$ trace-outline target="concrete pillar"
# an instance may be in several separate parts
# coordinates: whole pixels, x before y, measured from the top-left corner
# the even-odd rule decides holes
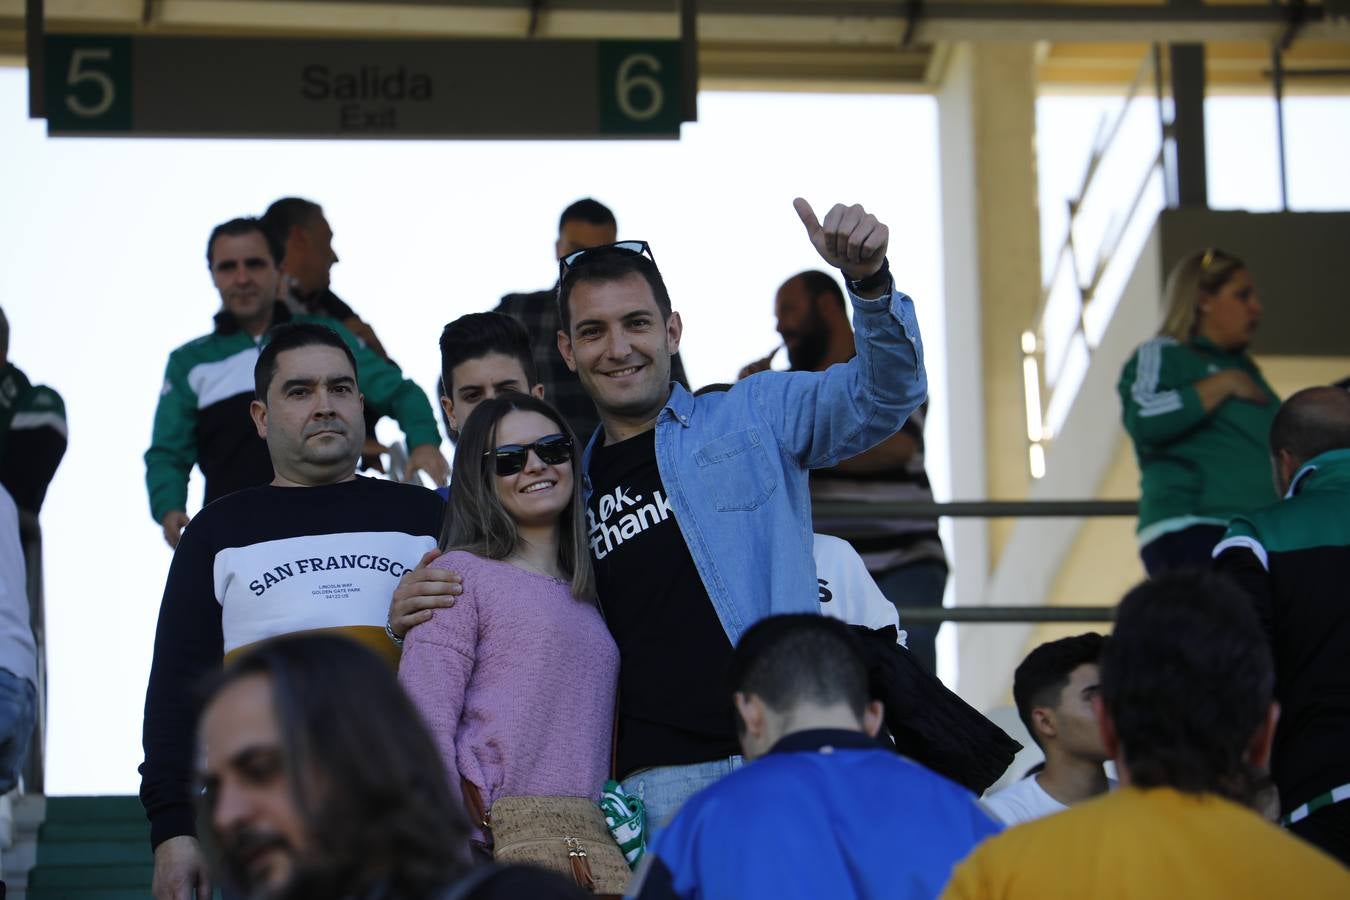
[[[1041,274],[1035,150],[1035,85],[1034,44],[982,41],[955,46],[938,97],[948,354],[954,498],[963,499],[1019,499],[1030,487],[1019,335],[1031,325],[1041,292]],[[957,556],[954,580],[958,604],[980,603],[987,577],[1013,524],[1008,521],[959,520],[956,528]]]

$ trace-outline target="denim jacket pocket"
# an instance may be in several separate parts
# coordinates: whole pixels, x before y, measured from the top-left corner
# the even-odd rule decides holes
[[[769,499],[777,488],[771,473],[773,462],[756,429],[749,429],[724,435],[706,444],[694,456],[704,487],[713,498],[717,511],[744,511],[757,509]]]

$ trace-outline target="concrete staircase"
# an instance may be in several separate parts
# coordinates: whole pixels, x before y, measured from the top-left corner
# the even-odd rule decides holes
[[[14,802],[14,846],[3,854],[3,874],[9,897],[38,900],[144,900],[149,896],[154,863],[149,844],[149,827],[138,799],[132,796],[74,797],[50,797],[27,795]]]

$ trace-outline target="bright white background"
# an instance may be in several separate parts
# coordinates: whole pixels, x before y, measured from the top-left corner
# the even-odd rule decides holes
[[[207,331],[219,302],[205,269],[205,242],[212,225],[236,215],[260,212],[278,196],[297,195],[320,201],[335,231],[334,289],[370,323],[408,375],[431,394],[438,366],[437,338],[442,324],[463,313],[491,308],[502,293],[551,285],[557,216],[570,201],[590,194],[615,209],[622,237],[649,240],[685,322],[684,358],[693,385],[733,379],[740,366],[777,345],[771,303],[779,282],[818,263],[790,203],[800,193],[822,213],[835,201],[864,202],[892,226],[892,264],[901,287],[917,298],[935,400],[943,396],[935,103],[929,97],[709,94],[700,96],[700,120],[676,143],[253,142],[46,139],[44,123],[26,120],[26,74],[0,69],[0,301],[12,325],[11,358],[35,381],[55,386],[67,401],[71,445],[44,506],[50,705],[48,793],[133,793],[138,785],[141,712],[157,611],[170,554],[148,513],[142,459],[168,352]],[[932,453],[944,460],[943,422],[930,422]],[[858,122],[867,122],[865,143],[849,145]],[[189,511],[200,502],[200,485],[195,485]]]

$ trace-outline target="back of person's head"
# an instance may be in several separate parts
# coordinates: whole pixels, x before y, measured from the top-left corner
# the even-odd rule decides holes
[[[835,278],[827,273],[819,270],[808,270],[801,272],[789,279],[787,283],[800,282],[809,297],[814,298],[825,297],[829,299],[842,311],[845,307],[845,300],[843,292]]]
[[[206,255],[209,269],[213,266],[213,251],[217,238],[224,236],[236,237],[256,232],[263,237],[269,254],[274,265],[279,267],[284,259],[285,249],[284,240],[272,232],[261,219],[249,216],[236,218],[220,224],[213,229],[208,240]]]
[[[467,869],[468,818],[448,786],[440,753],[387,664],[350,638],[310,633],[268,641],[243,655],[210,684],[202,709],[206,711],[229,687],[262,675],[270,688],[286,783],[308,837],[308,847],[295,875],[302,885],[292,885],[292,896],[361,896],[381,882],[393,896],[428,896]],[[212,817],[213,796],[208,788],[202,799],[207,849],[229,853],[230,841],[244,838],[216,833]]]
[[[598,226],[612,226],[617,228],[616,218],[610,209],[603,204],[591,198],[585,198],[576,201],[568,206],[560,215],[558,226],[560,232],[568,222],[579,221]]]
[[[1103,636],[1094,631],[1044,643],[1033,649],[1019,665],[1014,673],[1013,696],[1019,717],[1035,742],[1044,749],[1044,745],[1034,722],[1033,711],[1037,708],[1055,708],[1060,704],[1061,696],[1074,671],[1083,665],[1099,663],[1105,641]]]
[[[454,391],[453,370],[462,363],[494,354],[499,354],[516,359],[520,364],[530,387],[539,382],[528,333],[518,321],[504,314],[494,312],[469,313],[447,324],[442,331],[439,343],[441,354],[442,376],[445,393],[449,395]]]
[[[306,228],[313,224],[316,218],[323,215],[322,206],[312,201],[297,197],[288,197],[279,199],[271,204],[261,217],[262,224],[284,245],[294,227]]]
[[[1158,333],[1185,342],[1195,335],[1198,324],[1198,305],[1202,294],[1211,294],[1219,290],[1237,273],[1246,269],[1246,264],[1238,257],[1218,248],[1209,248],[1189,254],[1174,266],[1167,279],[1164,291],[1164,321]]]
[[[500,501],[495,453],[498,425],[505,416],[514,411],[533,412],[548,418],[571,442],[572,498],[560,517],[558,564],[571,580],[572,593],[578,598],[591,599],[594,595],[594,578],[590,563],[577,439],[563,416],[550,403],[530,395],[507,391],[480,403],[469,416],[460,433],[453,464],[452,486],[440,540],[442,550],[464,550],[488,559],[505,559],[515,551],[520,538],[517,524]]]
[[[772,712],[790,716],[795,709],[806,706],[820,707],[845,706],[855,714],[860,725],[869,701],[868,678],[862,650],[846,624],[837,620],[814,614],[775,615],[761,620],[746,631],[733,652],[730,673],[731,692],[758,697]]]
[[[1118,606],[1114,629],[1102,655],[1100,693],[1131,783],[1142,788],[1167,786],[1189,793],[1212,793],[1250,804],[1264,782],[1252,758],[1253,741],[1267,725],[1273,695],[1274,671],[1270,648],[1247,595],[1225,578],[1212,572],[1194,571],[1164,575],[1133,588]]]
[[[1350,449],[1350,392],[1336,386],[1318,386],[1304,389],[1289,397],[1278,410],[1272,424],[1270,434],[1270,448],[1273,455],[1285,450],[1300,464],[1331,450]]]
[[[0,308],[0,363],[7,361],[10,336],[10,328],[8,320],[4,313],[3,308]]]
[[[269,331],[264,340],[264,345],[255,364],[255,400],[265,404],[267,400],[267,392],[276,373],[278,356],[283,352],[308,346],[326,346],[342,351],[350,362],[354,376],[358,373],[355,357],[351,349],[333,329],[314,322],[288,322],[276,326]]]
[[[653,259],[643,254],[616,247],[599,247],[587,251],[562,273],[558,286],[558,303],[562,330],[570,335],[571,328],[570,297],[576,286],[582,283],[611,283],[624,280],[635,274],[641,276],[651,291],[663,320],[669,319],[672,311],[671,299],[661,274]]]

